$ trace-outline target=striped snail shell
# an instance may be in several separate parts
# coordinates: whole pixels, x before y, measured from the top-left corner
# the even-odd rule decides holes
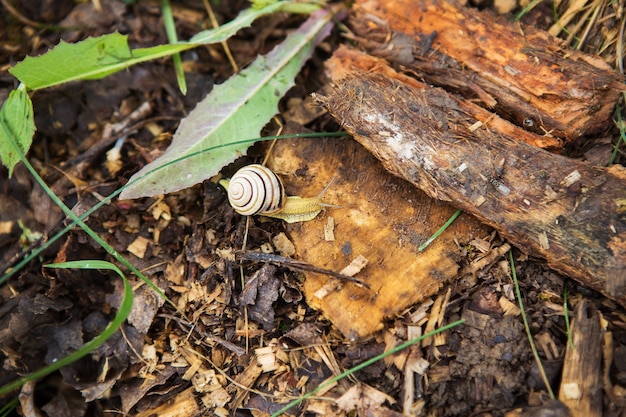
[[[280,211],[285,203],[285,194],[283,184],[277,175],[269,169],[262,165],[257,164],[253,164],[244,167],[237,171],[232,177],[228,185],[228,199],[232,207],[240,214],[248,216],[260,214],[265,215],[271,214]]]

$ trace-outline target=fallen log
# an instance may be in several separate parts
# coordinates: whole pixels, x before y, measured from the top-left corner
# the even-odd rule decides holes
[[[537,134],[564,138],[568,142],[584,135],[601,132],[611,126],[611,115],[624,88],[623,77],[601,59],[566,47],[562,41],[543,31],[509,22],[488,12],[459,6],[453,1],[415,0],[362,0],[356,2],[350,24],[356,39],[369,54],[385,58],[392,66],[417,75],[418,79],[464,94],[467,99],[477,98],[499,115]],[[546,143],[552,148],[554,144]]]
[[[382,59],[376,58],[341,45],[325,64],[329,71],[332,79],[336,80],[345,77],[351,69],[355,69],[372,73],[378,73],[397,80],[405,84],[418,89],[428,88],[428,85],[393,69]],[[493,129],[503,133],[518,140],[540,148],[558,150],[562,148],[563,142],[559,137],[538,135],[524,129],[500,117],[494,117],[494,113],[485,109],[470,101],[464,100],[455,96],[451,96],[462,110],[470,115],[481,124],[489,125]]]
[[[491,128],[491,123],[479,124],[477,119],[462,109],[456,100],[440,88],[417,89],[384,76],[357,71],[336,82],[327,96],[318,96],[318,100],[353,137],[378,158],[389,171],[419,187],[431,197],[446,201],[492,226],[519,248],[530,254],[544,258],[550,267],[604,294],[626,306],[626,171],[623,167],[599,168],[536,148]]]

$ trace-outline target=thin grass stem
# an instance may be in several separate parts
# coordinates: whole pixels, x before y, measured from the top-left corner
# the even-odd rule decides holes
[[[421,245],[419,246],[418,251],[421,252],[426,249],[426,247],[432,243],[435,239],[445,231],[460,214],[462,212],[461,210],[457,210],[443,226],[439,229],[428,239]]]
[[[328,380],[320,385],[310,392],[291,402],[270,416],[273,417],[278,417],[285,412],[309,398],[313,396],[318,392],[325,388],[354,373],[383,359],[388,356],[396,353],[408,347],[421,341],[426,338],[431,337],[437,334],[450,329],[464,323],[465,319],[461,319],[440,328],[434,331],[425,334],[419,337],[408,341],[388,351],[374,357]]]
[[[546,374],[537,350],[530,330],[522,299],[513,258],[512,251],[509,251],[509,257],[516,294],[524,325],[531,349],[544,383],[551,399],[555,399],[555,397]]]

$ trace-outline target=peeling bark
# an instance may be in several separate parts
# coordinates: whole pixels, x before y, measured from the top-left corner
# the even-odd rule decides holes
[[[569,141],[584,135],[598,133],[610,127],[612,112],[624,88],[622,76],[608,66],[601,58],[570,49],[560,40],[543,31],[507,21],[488,12],[457,6],[454,1],[415,0],[362,0],[355,5],[351,26],[360,44],[369,54],[385,58],[394,68],[401,68],[430,84],[438,85],[462,94],[468,99],[477,98],[488,108],[532,132],[542,135],[546,133]]]

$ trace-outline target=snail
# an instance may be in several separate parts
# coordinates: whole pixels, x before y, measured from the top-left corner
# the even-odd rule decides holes
[[[220,184],[227,190],[229,202],[237,213],[248,216],[253,215],[261,215],[281,219],[289,223],[302,222],[312,220],[326,207],[337,207],[322,202],[323,196],[333,181],[328,184],[317,197],[304,198],[296,196],[285,196],[284,187],[279,177],[267,167],[257,164],[252,164],[242,168],[234,174],[230,180],[221,180]]]

